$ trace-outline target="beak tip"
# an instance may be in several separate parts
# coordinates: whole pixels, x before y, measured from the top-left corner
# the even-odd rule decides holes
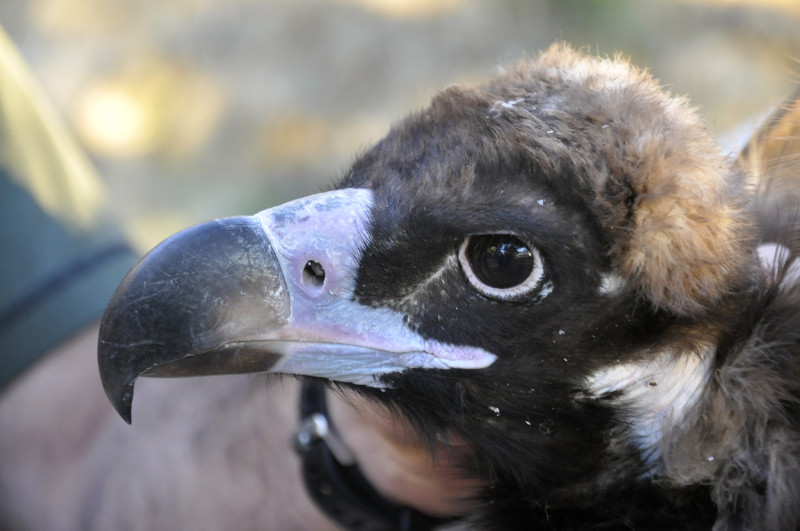
[[[111,384],[108,379],[100,377],[107,397],[116,411],[128,425],[132,423],[131,416],[133,393],[133,382],[126,383],[122,382],[118,384]]]
[[[124,421],[129,425],[133,424],[132,423],[132,420],[130,415],[130,411],[126,412],[128,413],[120,412],[119,412]]]
[[[117,412],[128,425],[132,424],[132,412],[131,414],[132,393],[126,393],[123,397],[118,400],[113,402],[114,407]]]
[[[98,351],[98,361],[100,378],[104,392],[114,408],[127,424],[131,424],[131,412],[135,377],[132,379],[125,376],[125,372],[116,370],[110,360],[116,359],[113,355],[109,355],[108,350],[101,339]]]
[[[226,357],[218,355],[228,343],[237,344],[239,337],[262,333],[267,325],[279,327],[288,320],[290,303],[279,260],[259,219],[252,217],[236,217],[212,221],[187,229],[170,237],[142,258],[123,279],[109,302],[100,324],[97,353],[100,377],[107,397],[120,416],[130,425],[135,381],[142,375],[153,376],[158,368],[160,376],[183,376],[242,372],[241,363],[260,361],[258,368],[270,367],[275,357],[259,357],[236,347],[234,354]],[[241,327],[225,325],[243,314],[263,316],[257,319],[243,319]]]

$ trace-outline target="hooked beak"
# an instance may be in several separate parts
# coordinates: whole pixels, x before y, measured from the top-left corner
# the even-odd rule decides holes
[[[124,278],[109,303],[101,323],[98,350],[100,374],[106,394],[118,413],[130,423],[134,383],[139,376],[167,377],[266,372],[307,375],[376,387],[386,387],[381,376],[411,369],[483,368],[493,363],[495,356],[479,348],[444,344],[421,337],[405,325],[401,315],[391,310],[360,305],[354,298],[357,266],[367,244],[366,222],[373,201],[370,190],[348,189],[313,195],[251,216],[221,219],[193,227],[170,237],[145,256]]]

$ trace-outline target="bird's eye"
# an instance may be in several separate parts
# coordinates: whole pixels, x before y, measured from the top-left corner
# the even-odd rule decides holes
[[[509,299],[529,292],[538,286],[543,275],[542,261],[537,249],[514,235],[505,234],[469,236],[464,242],[459,252],[460,263],[470,283],[483,294],[489,297],[501,299]]]

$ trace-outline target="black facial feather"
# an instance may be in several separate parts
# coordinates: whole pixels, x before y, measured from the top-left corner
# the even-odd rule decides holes
[[[116,410],[130,423],[134,384],[139,377],[275,372],[332,380],[331,386],[351,387],[409,420],[434,455],[444,451],[468,479],[481,484],[476,512],[464,518],[475,529],[633,529],[800,530],[800,160],[800,92],[769,119],[735,161],[718,146],[687,101],[671,96],[648,74],[619,59],[598,59],[559,44],[477,88],[445,88],[427,108],[409,117],[358,159],[335,189],[246,216],[217,220],[179,232],[145,256],[120,284],[101,322],[97,356],[103,387]]]
[[[687,105],[664,94],[648,76],[620,62],[595,60],[557,45],[532,65],[524,65],[475,90],[448,88],[427,109],[405,120],[354,165],[338,187],[368,188],[374,192],[369,234],[358,269],[355,297],[362,303],[402,311],[408,324],[422,336],[450,344],[478,346],[499,356],[494,364],[483,370],[413,370],[385,377],[393,388],[381,393],[361,388],[406,416],[430,441],[452,432],[470,442],[475,453],[464,463],[465,473],[489,479],[477,525],[487,528],[598,529],[709,529],[790,529],[800,525],[800,436],[800,362],[800,289],[758,270],[752,196],[740,167],[725,160]],[[510,233],[535,246],[543,258],[548,286],[512,300],[494,300],[470,286],[456,253],[467,236]],[[693,378],[668,368],[634,384],[613,386],[598,395],[588,382],[604,370],[680,360],[712,360],[691,398],[650,395],[636,387],[691,383]],[[655,447],[643,448],[641,429],[650,421],[637,399],[656,417],[679,412],[657,428]],[[675,400],[692,400],[685,410]]]
[[[450,105],[443,123],[432,124],[430,116],[413,119],[359,163],[344,186],[370,186],[375,198],[368,242],[359,269],[356,295],[362,302],[401,310],[418,333],[443,342],[479,346],[501,357],[493,366],[483,371],[414,371],[391,378],[397,407],[422,429],[432,434],[451,429],[474,443],[486,475],[509,478],[534,500],[567,484],[590,483],[604,474],[613,449],[631,459],[619,473],[630,479],[645,471],[633,451],[625,447],[624,426],[616,418],[615,406],[581,398],[582,379],[592,369],[619,358],[622,345],[629,346],[642,325],[652,332],[655,317],[647,310],[636,316],[628,314],[636,302],[628,294],[610,330],[602,330],[598,315],[607,323],[607,297],[597,297],[599,273],[609,268],[597,231],[574,191],[552,183],[560,178],[547,177],[536,160],[502,153],[489,139],[485,145],[469,145],[469,137],[483,138],[487,134],[469,131],[470,110]],[[467,235],[513,231],[537,247],[544,260],[549,288],[513,302],[497,302],[475,291],[467,282],[455,256],[459,245]],[[553,166],[562,172],[578,172],[560,162]],[[369,176],[370,183],[359,182],[357,176]],[[491,112],[487,107],[479,107],[477,114]]]

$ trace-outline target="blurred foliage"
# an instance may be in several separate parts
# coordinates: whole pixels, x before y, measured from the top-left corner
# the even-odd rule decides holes
[[[796,0],[593,1],[583,0],[176,0],[3,0],[0,4],[0,20],[107,181],[113,210],[142,250],[180,227],[208,218],[254,212],[292,198],[319,190],[344,172],[349,161],[408,112],[422,106],[437,89],[454,82],[476,82],[492,75],[498,66],[525,59],[559,38],[608,56],[618,51],[650,70],[676,92],[688,95],[705,113],[713,130],[721,132],[764,112],[796,84],[800,49],[800,3]]]

